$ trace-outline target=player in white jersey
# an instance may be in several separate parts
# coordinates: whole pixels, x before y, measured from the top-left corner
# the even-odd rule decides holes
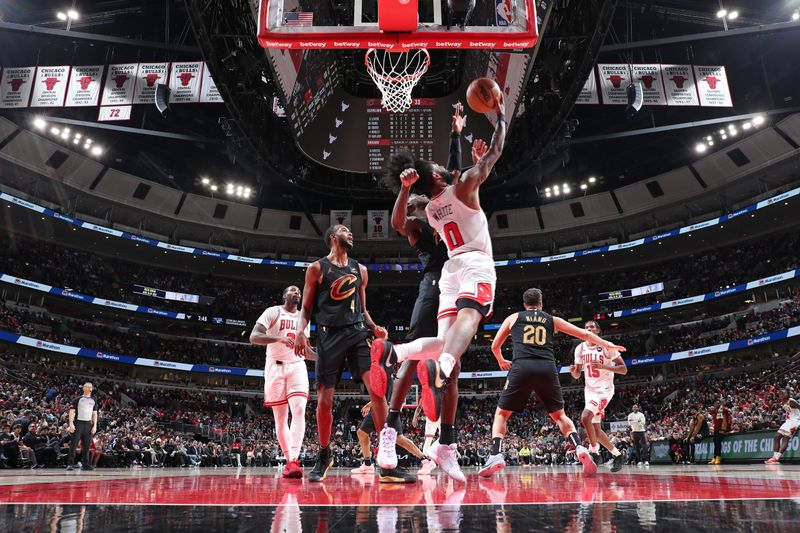
[[[786,419],[777,432],[774,438],[774,450],[773,457],[765,461],[766,464],[772,464],[779,463],[782,455],[786,450],[791,439],[800,427],[800,402],[790,397],[788,391],[782,390],[780,397],[781,403],[786,413]]]
[[[305,359],[313,360],[317,357],[313,350],[307,349],[304,358],[296,355],[294,347],[299,317],[298,306],[301,300],[301,290],[295,286],[288,286],[283,293],[283,304],[270,307],[264,311],[257,321],[250,335],[250,343],[266,346],[266,358],[264,374],[264,406],[272,408],[275,421],[276,435],[287,462],[283,472],[283,477],[302,478],[303,474],[298,459],[305,432],[305,411],[309,396],[309,382]],[[292,416],[291,427],[289,423],[289,410]],[[306,335],[310,332],[307,326]]]
[[[619,352],[585,341],[574,348],[574,364],[570,366],[570,371],[574,379],[578,380],[583,371],[585,379],[585,405],[581,419],[587,434],[590,446],[589,450],[595,457],[596,463],[599,455],[599,446],[598,442],[608,449],[614,458],[611,470],[615,472],[620,470],[624,463],[624,457],[611,441],[602,428],[601,423],[605,415],[604,410],[614,395],[614,378],[615,374],[627,375],[627,368]],[[585,329],[596,335],[600,335],[601,331],[598,322],[588,320],[585,324]]]
[[[426,209],[427,220],[447,246],[449,257],[443,268],[439,287],[438,334],[436,338],[422,338],[403,345],[393,346],[390,341],[378,340],[372,344],[372,360],[388,368],[409,359],[419,360],[416,371],[422,387],[421,404],[428,420],[441,420],[440,439],[429,449],[429,455],[453,480],[466,481],[458,465],[454,424],[458,400],[457,379],[460,369],[460,360],[484,319],[491,315],[494,298],[496,279],[487,219],[480,206],[479,191],[502,153],[506,130],[503,95],[495,102],[496,124],[490,147],[476,140],[472,148],[475,165],[463,173],[451,172],[436,163],[409,158],[407,153],[394,154],[389,165],[398,184],[431,197]],[[381,435],[378,459],[380,464],[383,450],[394,447],[394,441]]]

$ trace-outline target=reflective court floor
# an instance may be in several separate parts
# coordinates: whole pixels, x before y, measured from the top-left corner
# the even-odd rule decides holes
[[[49,470],[0,472],[0,527],[2,531],[207,531],[323,532],[328,531],[498,531],[715,531],[800,531],[800,465],[630,466],[615,474],[602,469],[597,475],[585,478],[577,467],[509,468],[489,479],[478,478],[475,470],[467,469],[468,483],[454,483],[441,473],[409,485],[379,484],[376,476],[350,476],[347,471],[334,469],[321,484],[280,478],[277,470],[264,468],[216,469],[97,470],[89,473]]]

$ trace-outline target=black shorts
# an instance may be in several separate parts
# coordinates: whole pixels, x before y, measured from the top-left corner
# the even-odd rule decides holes
[[[371,410],[364,418],[360,424],[359,429],[369,434],[370,434],[376,431],[374,422]],[[403,425],[400,417],[398,415],[397,421],[394,427],[398,435],[403,434]]]
[[[438,333],[438,327],[437,318],[439,302],[439,287],[438,283],[441,272],[426,272],[419,285],[418,295],[414,305],[410,321],[410,329],[405,338],[406,343],[420,338],[431,337],[436,337]]]
[[[319,326],[317,330],[316,348],[317,354],[317,359],[315,367],[317,386],[335,387],[340,380],[346,361],[355,382],[361,382],[361,375],[369,371],[371,362],[370,357],[370,347],[367,341],[372,333],[361,323],[351,325],[339,327]]]
[[[552,413],[564,408],[564,403],[561,386],[559,381],[557,367],[553,365],[547,365],[540,361],[518,359],[512,362],[512,367],[509,372],[505,386],[500,396],[498,407],[504,410],[519,412],[524,410],[533,391],[543,404],[548,413]]]

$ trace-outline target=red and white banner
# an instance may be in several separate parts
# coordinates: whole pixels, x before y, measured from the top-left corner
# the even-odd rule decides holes
[[[130,120],[132,108],[132,105],[122,105],[120,106],[103,106],[99,108],[98,122],[111,121],[123,121]]]
[[[666,92],[667,105],[672,106],[699,106],[699,101],[693,72],[691,65],[661,65],[662,78]]]
[[[63,107],[69,78],[70,66],[65,66],[37,67],[30,107]]]
[[[190,62],[188,63],[172,63],[172,69],[169,86],[171,91],[170,98],[170,103],[192,103],[199,102],[203,67],[203,62]]]
[[[70,75],[65,106],[70,107],[97,106],[99,100],[100,90],[104,68],[103,64],[94,66],[73,66]]]
[[[200,102],[205,103],[222,103],[224,100],[220,94],[215,82],[212,77],[209,69],[207,65],[204,64],[202,80]]]
[[[0,108],[23,108],[28,106],[33,83],[35,67],[8,67],[3,70],[0,85]]]
[[[659,64],[633,64],[631,66],[632,82],[641,82],[643,91],[644,101],[644,105],[666,105],[667,101],[662,82],[661,69]]]
[[[696,76],[700,105],[710,107],[733,107],[732,99],[724,66],[694,66],[694,72]]]
[[[119,64],[109,65],[109,69],[106,78],[101,105],[105,106],[110,105],[114,106],[127,105],[131,104],[136,75],[138,68],[138,63],[131,63],[127,64]]]
[[[339,224],[343,225],[352,230],[351,223],[351,210],[330,210],[330,224],[331,226]]]
[[[166,85],[168,80],[169,67],[169,63],[140,63],[139,66],[132,100],[134,104],[153,104],[155,101],[155,95],[156,85],[159,83]]]
[[[388,229],[390,224],[389,217],[389,212],[386,210],[367,210],[367,240],[383,240],[388,239]]]
[[[621,105],[627,105],[628,101],[627,96],[627,88],[631,83],[631,75],[627,64],[598,64],[598,70],[603,101],[604,104]]]
[[[586,81],[576,101],[576,104],[600,104],[597,84],[595,70],[593,69]]]

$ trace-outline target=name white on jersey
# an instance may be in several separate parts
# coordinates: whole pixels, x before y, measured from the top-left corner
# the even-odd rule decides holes
[[[596,363],[617,366],[613,363],[613,359],[619,354],[615,351],[607,350],[600,346],[589,347],[585,341],[575,348],[574,355],[574,363],[582,365],[586,383],[586,388],[593,389],[602,389],[613,388],[614,384],[614,372],[607,370],[591,368],[591,364]]]
[[[293,313],[288,312],[283,306],[279,305],[266,309],[257,322],[266,328],[266,334],[272,336],[282,336],[289,337],[294,339],[297,333],[296,329],[299,322],[300,315],[299,310]],[[266,357],[276,360],[287,362],[297,361],[298,359],[293,349],[280,342],[275,342],[266,346]],[[310,327],[306,327],[306,335],[310,334]]]
[[[449,186],[441,193],[433,198],[426,207],[426,213],[428,222],[447,245],[449,258],[466,252],[477,251],[485,253],[492,257],[492,247],[486,215],[481,209],[476,210],[467,206],[455,196],[455,186]]]

